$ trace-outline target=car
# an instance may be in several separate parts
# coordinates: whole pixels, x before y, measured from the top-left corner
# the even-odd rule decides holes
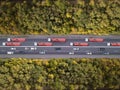
[[[23,38],[8,38],[7,41],[16,42],[23,42],[27,39]]]
[[[16,48],[14,47],[12,47],[11,50],[16,50]]]
[[[7,51],[7,54],[12,55],[10,54],[14,54],[14,52],[12,51]]]
[[[37,46],[51,46],[54,45],[50,42],[39,42],[38,41]]]
[[[30,48],[29,47],[25,47],[25,50],[29,50]]]
[[[103,42],[105,40],[102,38],[85,38],[85,41],[88,42],[88,41],[91,42]]]
[[[39,54],[45,54],[47,53],[43,50],[44,51],[39,51]]]
[[[3,42],[2,45],[5,46],[20,46],[22,44],[19,42]]]
[[[86,54],[88,55],[92,55],[92,52],[87,52]]]
[[[62,49],[59,47],[58,47],[54,49],[57,50],[57,51]]]
[[[78,51],[80,49],[76,47],[72,49],[75,51]]]
[[[31,47],[31,50],[36,50],[38,48],[34,47]]]
[[[99,48],[100,51],[105,51],[105,48]]]
[[[74,52],[69,52],[70,55],[74,55]]]
[[[57,42],[65,42],[66,40],[66,38],[48,38],[48,41]]]
[[[109,55],[111,53],[107,52],[104,52],[104,55]]]

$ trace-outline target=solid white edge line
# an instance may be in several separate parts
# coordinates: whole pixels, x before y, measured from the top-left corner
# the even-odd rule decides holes
[[[83,48],[81,47],[86,48],[102,48],[100,47],[107,48],[120,48],[120,46],[0,46],[1,47],[76,47]]]

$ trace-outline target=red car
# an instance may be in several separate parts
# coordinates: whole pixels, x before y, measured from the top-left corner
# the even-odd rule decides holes
[[[39,46],[52,46],[52,43],[48,42],[40,42],[36,44]]]
[[[23,38],[8,38],[8,41],[17,42],[23,42],[27,39]]]
[[[78,42],[74,42],[73,45],[74,46],[89,46],[89,44],[84,42],[82,43]]]
[[[66,38],[48,38],[48,41],[57,42],[65,42],[66,40]]]
[[[9,46],[20,46],[22,44],[19,42],[6,42],[6,44],[4,45]]]

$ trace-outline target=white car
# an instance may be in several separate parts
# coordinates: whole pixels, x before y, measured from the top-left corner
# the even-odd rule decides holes
[[[51,40],[51,38],[48,38],[49,43]]]
[[[69,52],[70,55],[74,55],[74,52]]]
[[[34,47],[31,47],[31,50],[36,50],[38,48]]]
[[[39,54],[45,54],[47,52],[43,51],[39,51]]]
[[[29,47],[25,47],[25,50],[29,50]]]
[[[103,54],[108,55],[109,55],[109,52],[106,52]]]
[[[77,48],[73,48],[74,51],[78,51],[80,49],[76,47]]]
[[[16,50],[16,48],[14,47],[12,47],[11,50]]]
[[[12,51],[9,51],[6,53],[10,55],[13,54],[15,53]]]
[[[92,55],[92,52],[87,52],[86,54],[88,55]]]

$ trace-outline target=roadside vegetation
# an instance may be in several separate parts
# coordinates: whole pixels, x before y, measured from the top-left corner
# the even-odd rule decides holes
[[[32,34],[36,34],[40,35],[47,34],[47,35],[52,34],[88,34],[103,35],[116,34],[120,34],[120,0],[0,0],[0,35],[15,35]],[[105,58],[101,59],[85,59],[87,58],[79,59],[77,58],[73,59],[53,59],[49,60],[35,59],[31,59],[16,58],[12,59],[5,59],[7,60],[0,59],[0,90],[101,90],[105,89],[114,90],[120,90],[120,59],[109,59]]]
[[[20,58],[18,59],[12,58],[14,59],[10,59],[4,60],[0,59],[0,90],[105,90],[119,90],[120,88],[120,59],[109,59],[105,58],[101,59],[85,59],[87,58],[81,59],[53,59],[49,60],[35,59],[24,59]]]
[[[0,3],[0,34],[16,34],[14,35],[23,34],[94,34],[98,35],[115,34],[120,34],[120,1],[118,0],[70,0],[18,0],[20,1],[14,0],[1,0]]]

